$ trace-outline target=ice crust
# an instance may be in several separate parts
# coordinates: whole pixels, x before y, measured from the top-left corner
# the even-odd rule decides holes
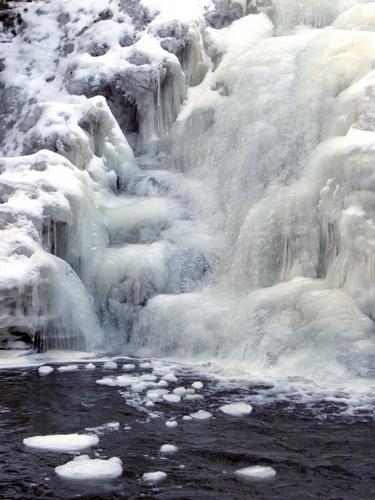
[[[38,349],[69,349],[130,348],[140,356],[172,356],[187,359],[217,360],[233,372],[244,367],[256,376],[298,376],[324,383],[339,384],[360,376],[366,381],[374,376],[375,216],[373,163],[375,152],[374,100],[375,16],[373,2],[354,0],[256,0],[252,1],[164,0],[43,2],[36,0],[25,10],[16,2],[14,8],[25,20],[15,36],[5,30],[1,37],[0,134],[0,339],[9,347],[28,341]],[[158,381],[123,376],[102,378],[100,384],[151,390]],[[177,382],[173,372],[160,377],[169,385]],[[180,392],[166,398],[199,396]]]
[[[60,435],[56,435],[36,436],[23,439],[25,446],[41,450],[59,452],[75,452],[83,450],[96,445],[99,443],[99,439],[96,435],[82,434],[64,434]]]

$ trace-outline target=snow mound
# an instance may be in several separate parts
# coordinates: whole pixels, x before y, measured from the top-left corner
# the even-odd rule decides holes
[[[55,468],[55,471],[57,475],[65,479],[76,480],[91,480],[98,481],[112,479],[120,476],[123,470],[121,458],[113,457],[106,460],[104,459],[92,459],[87,455],[83,455],[78,457],[77,457],[63,465]]]
[[[59,434],[54,435],[36,436],[23,439],[24,446],[41,450],[60,452],[76,452],[90,447],[95,446],[99,443],[99,439],[96,435],[80,434]]]

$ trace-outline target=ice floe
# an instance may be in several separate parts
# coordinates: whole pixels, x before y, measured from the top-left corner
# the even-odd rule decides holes
[[[270,479],[276,476],[276,471],[272,467],[266,466],[254,465],[256,466],[251,466],[239,469],[234,473],[237,478],[245,481],[248,480],[261,480]]]
[[[233,403],[221,406],[219,410],[227,415],[238,417],[249,415],[252,411],[252,406],[246,403],[242,402],[236,402],[238,403]]]
[[[57,434],[53,435],[35,436],[23,439],[23,443],[28,447],[47,451],[64,452],[76,452],[90,447],[95,446],[99,443],[99,439],[96,435],[84,434]]]
[[[123,470],[121,458],[115,457],[107,459],[97,459],[99,458],[92,459],[87,455],[83,455],[78,457],[77,457],[63,465],[56,467],[55,471],[57,475],[65,479],[78,480],[92,480],[96,481],[112,479],[120,476]]]

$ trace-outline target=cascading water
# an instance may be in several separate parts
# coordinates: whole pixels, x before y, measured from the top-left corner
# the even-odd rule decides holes
[[[4,157],[0,162],[0,225],[2,231],[0,285],[0,332],[4,336],[27,334],[41,347],[102,348],[113,351],[219,361],[231,371],[240,366],[258,376],[298,376],[337,383],[349,379],[374,376],[374,217],[373,172],[374,147],[373,90],[375,51],[375,6],[371,1],[341,0],[330,5],[321,0],[183,1],[170,0],[94,1],[85,6],[74,0],[58,3],[37,1],[15,6],[14,28],[4,31],[0,53],[2,121],[0,128]]]

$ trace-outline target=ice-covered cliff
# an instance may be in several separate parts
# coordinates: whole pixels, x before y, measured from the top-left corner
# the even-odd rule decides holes
[[[355,376],[372,377],[375,369],[375,198],[374,194],[375,136],[375,2],[348,0],[91,0],[11,2],[0,37],[0,135],[3,157],[0,161],[0,333],[6,341],[15,336],[31,337],[39,347],[105,348],[164,356],[220,360],[228,365],[241,364],[259,375],[296,375],[310,378],[339,380]]]

